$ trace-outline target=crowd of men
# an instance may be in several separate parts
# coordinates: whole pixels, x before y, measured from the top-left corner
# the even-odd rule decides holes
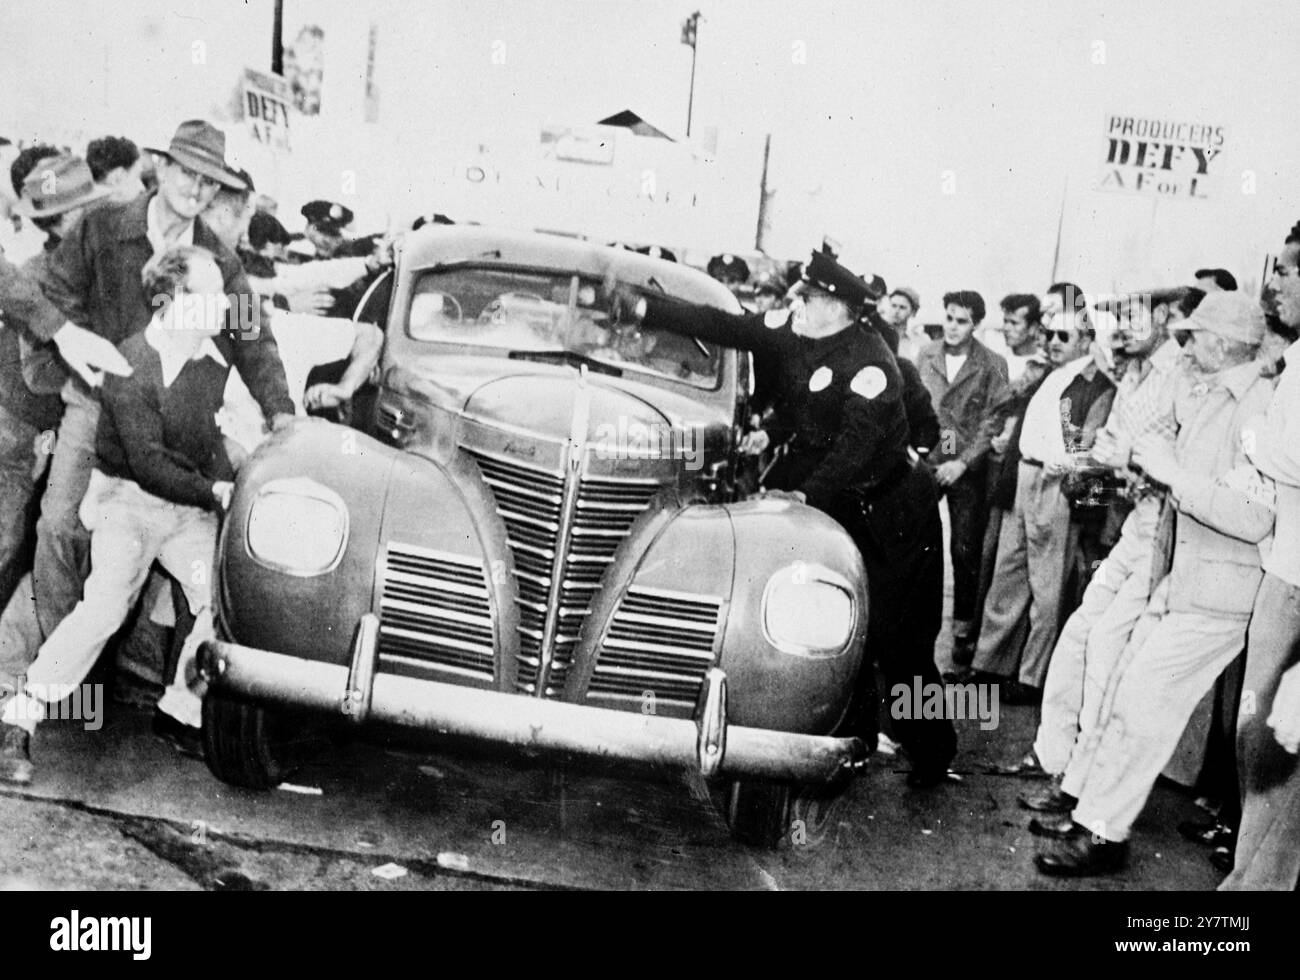
[[[1294,889],[1300,866],[1300,390],[1300,298],[1300,224],[1287,237],[1261,298],[1246,295],[1225,269],[1198,269],[1193,284],[1092,300],[1072,282],[1003,297],[998,326],[979,292],[961,289],[943,295],[944,321],[933,337],[918,321],[919,295],[846,270],[830,250],[816,251],[792,284],[778,267],[754,277],[742,257],[718,255],[707,272],[736,289],[752,312],[739,316],[618,290],[610,298],[612,314],[754,352],[753,426],[741,450],[762,460],[763,492],[825,510],[849,531],[864,556],[872,602],[867,645],[888,685],[941,682],[936,656],[944,589],[941,500],[948,518],[953,598],[950,684],[996,684],[1007,700],[1042,706],[1034,745],[1000,772],[1043,781],[1021,798],[1045,847],[1034,860],[1046,875],[1106,874],[1124,866],[1131,830],[1162,770],[1202,789],[1214,819],[1179,829],[1211,848],[1231,887]],[[239,465],[261,439],[308,411],[345,419],[363,398],[383,345],[379,327],[350,316],[393,257],[389,240],[344,238],[352,212],[328,200],[303,207],[304,233],[290,235],[250,175],[226,162],[223,133],[201,120],[182,123],[169,145],[143,152],[123,137],[94,140],[82,156],[42,144],[21,149],[9,172],[21,213],[45,241],[19,268],[0,258],[0,780],[32,780],[31,738],[48,707],[84,681],[115,634],[121,674],[152,690],[155,732],[188,754],[198,753],[202,682],[194,671],[196,645],[213,631],[208,568]],[[958,744],[949,718],[903,718],[891,726],[913,766],[908,783],[921,792],[944,784]],[[866,668],[844,728],[875,747],[883,699]]]
[[[154,731],[190,756],[198,754],[202,686],[194,670],[196,646],[211,633],[210,583],[219,513],[228,506],[238,465],[268,433],[307,411],[333,415],[347,409],[370,380],[383,344],[378,326],[350,319],[362,292],[393,261],[390,245],[381,241],[347,242],[342,233],[353,217],[342,205],[318,200],[304,207],[305,233],[292,237],[274,216],[274,202],[256,197],[253,178],[225,161],[224,134],[206,122],[182,123],[168,146],[142,152],[124,137],[94,140],[83,157],[46,144],[24,147],[9,168],[21,215],[46,237],[40,251],[17,268],[0,256],[0,633],[0,778],[23,784],[33,778],[30,739],[47,708],[84,682],[108,642],[134,617],[118,649],[120,699],[155,706]],[[313,255],[309,262],[287,263],[286,249],[295,245]]]
[[[1300,358],[1300,227],[1287,236],[1261,297],[1245,295],[1227,269],[1197,269],[1190,284],[1093,299],[1068,281],[1002,298],[1000,327],[989,324],[983,296],[967,289],[944,294],[945,321],[933,335],[917,323],[917,291],[818,267],[829,259],[815,254],[795,289],[793,333],[825,343],[829,335],[807,327],[813,298],[839,302],[842,322],[885,340],[898,371],[856,406],[852,385],[827,440],[809,423],[787,443],[791,454],[849,435],[860,448],[859,471],[843,475],[842,498],[874,498],[890,425],[879,402],[892,399],[906,418],[913,472],[928,472],[933,490],[907,479],[908,502],[897,501],[890,532],[864,530],[859,513],[805,478],[768,480],[768,486],[829,510],[856,537],[871,577],[872,615],[888,624],[867,639],[889,687],[906,674],[927,681],[932,672],[941,578],[910,570],[934,541],[931,499],[946,499],[952,574],[952,664],[945,683],[995,685],[1006,701],[1040,706],[1037,738],[1023,757],[992,772],[1043,781],[1044,789],[1021,795],[1032,832],[1047,842],[1034,861],[1044,875],[1105,875],[1125,866],[1131,830],[1161,774],[1199,791],[1208,818],[1179,825],[1182,835],[1206,847],[1229,887],[1295,889],[1300,869],[1300,552],[1296,538],[1300,484],[1300,376],[1284,367]],[[830,360],[813,347],[773,348],[782,334],[774,321],[743,328],[692,323],[689,330],[755,351],[757,373],[780,378],[762,431],[796,425]],[[921,739],[910,721],[894,725],[920,788],[943,782],[933,760],[951,760],[951,743],[939,735]],[[732,256],[709,271],[763,311],[757,289],[742,290]],[[875,744],[874,711],[872,721],[848,729]],[[763,452],[778,440],[762,437],[745,446]],[[872,433],[859,432],[865,412],[875,419]],[[863,347],[856,368],[877,363]]]

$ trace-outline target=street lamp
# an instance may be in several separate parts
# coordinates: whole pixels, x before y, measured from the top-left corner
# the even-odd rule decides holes
[[[693,106],[693,96],[695,80],[698,25],[702,18],[700,12],[696,11],[682,23],[681,43],[690,46],[692,50],[692,60],[690,84],[688,99],[688,113],[686,127],[686,136],[690,138]]]

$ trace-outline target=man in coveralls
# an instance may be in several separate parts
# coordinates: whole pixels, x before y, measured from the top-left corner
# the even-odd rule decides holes
[[[897,685],[942,684],[932,654],[941,623],[943,572],[941,527],[934,479],[925,467],[912,465],[908,452],[909,427],[903,404],[902,379],[894,357],[877,332],[856,325],[863,306],[878,300],[870,285],[823,252],[815,252],[805,269],[798,297],[790,309],[737,316],[655,295],[640,296],[620,287],[612,294],[611,311],[614,317],[642,319],[646,325],[766,355],[779,367],[775,413],[765,429],[746,436],[745,451],[758,452],[786,442],[789,449],[767,476],[767,494],[800,501],[825,511],[845,527],[862,553],[868,576],[869,618],[866,653],[854,701],[841,733],[860,736],[869,747],[875,747],[879,709],[872,660],[878,661],[889,691]],[[921,789],[943,782],[956,749],[956,735],[949,718],[894,718],[894,732],[913,764],[908,786]]]

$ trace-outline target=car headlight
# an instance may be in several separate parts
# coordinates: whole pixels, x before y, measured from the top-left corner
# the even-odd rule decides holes
[[[784,652],[807,656],[836,656],[843,653],[855,630],[857,617],[856,604],[851,586],[844,577],[819,565],[798,562],[780,569],[769,580],[763,596],[762,615],[764,634],[771,644]]]
[[[248,552],[258,562],[289,575],[308,576],[322,574],[336,567],[341,559],[347,540],[349,520],[347,508],[340,496],[332,490],[308,478],[297,477],[273,480],[261,487],[251,506],[247,523],[246,536]]]

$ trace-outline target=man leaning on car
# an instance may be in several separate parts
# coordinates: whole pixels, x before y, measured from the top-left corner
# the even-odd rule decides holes
[[[941,531],[934,480],[926,468],[912,465],[908,452],[909,428],[903,405],[902,382],[894,357],[877,332],[855,328],[861,308],[879,298],[872,286],[840,265],[830,253],[815,252],[805,270],[798,298],[791,309],[741,316],[617,288],[612,295],[612,316],[642,319],[645,325],[769,355],[780,367],[778,410],[768,428],[747,435],[742,451],[758,452],[785,442],[789,448],[767,477],[768,496],[799,501],[827,512],[849,531],[867,567],[871,613],[866,652],[877,656],[888,685],[940,684],[932,653],[941,622],[943,572]],[[956,735],[947,718],[902,718],[894,721],[895,732],[913,764],[908,785],[921,789],[943,782],[956,749]],[[865,658],[845,729],[874,747],[878,712],[872,661]]]

